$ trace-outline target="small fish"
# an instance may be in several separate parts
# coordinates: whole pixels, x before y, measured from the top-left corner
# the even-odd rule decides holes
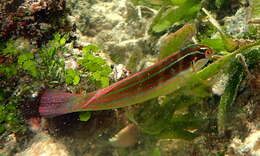
[[[163,59],[151,66],[118,82],[115,83],[106,88],[91,92],[85,95],[79,94],[69,93],[57,90],[46,90],[41,97],[39,111],[41,116],[50,117],[56,116],[73,112],[86,111],[102,110],[113,109],[128,106],[135,104],[140,103],[159,96],[168,94],[174,91],[174,87],[169,89],[169,85],[173,83],[178,83],[175,78],[179,75],[183,75],[187,71],[191,72],[190,68],[193,61],[207,58],[211,55],[212,51],[209,47],[201,45],[193,45],[186,48],[182,49]]]

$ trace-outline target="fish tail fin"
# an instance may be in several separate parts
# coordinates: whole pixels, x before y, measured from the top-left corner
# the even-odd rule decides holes
[[[56,90],[46,90],[41,97],[40,102],[39,112],[41,116],[48,117],[52,117],[69,113],[74,112],[74,111],[71,106],[77,102],[80,98],[83,98],[80,95],[71,93],[67,93],[62,91]]]

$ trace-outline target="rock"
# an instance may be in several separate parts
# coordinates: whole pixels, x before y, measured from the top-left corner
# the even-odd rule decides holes
[[[139,130],[137,126],[133,124],[130,124],[128,125],[119,131],[114,137],[109,140],[113,146],[120,147],[127,147],[135,145],[137,143],[138,139]]]
[[[123,79],[130,75],[130,73],[123,64],[119,64],[115,66],[114,65],[113,71],[114,75],[113,79],[116,81],[122,80]]]
[[[154,44],[153,43],[149,44],[151,42],[151,38],[147,37],[145,32],[154,13],[147,8],[144,9],[135,7],[132,3],[126,0],[93,1],[89,1],[81,0],[77,1],[69,0],[67,2],[67,7],[71,13],[69,17],[70,22],[76,24],[77,28],[76,33],[78,37],[76,44],[83,45],[84,42],[94,44],[101,48],[103,52],[107,53],[111,58],[111,60],[118,64],[128,64],[131,56],[133,54],[137,51],[143,53],[144,51],[147,52],[152,53]],[[130,70],[136,71],[136,68]],[[137,67],[139,62],[137,62]]]
[[[226,32],[231,35],[235,37],[239,37],[241,38],[244,34],[244,33],[248,32],[248,27],[247,22],[248,18],[249,18],[247,13],[247,9],[243,8],[242,8],[238,10],[235,15],[230,17],[226,17],[225,20]]]
[[[65,146],[49,136],[49,135],[42,133],[38,133],[31,141],[30,146],[22,152],[16,155],[19,156],[30,155],[34,156],[38,155],[38,156],[42,155],[47,156],[70,156],[70,155]]]
[[[65,61],[65,69],[76,69],[78,66],[77,62],[73,59],[71,57],[70,59]]]
[[[260,154],[260,130],[253,130],[245,139],[244,141],[238,138],[234,138],[231,143],[229,147],[229,150],[227,155],[225,156],[243,156],[247,155],[254,156],[259,156]]]

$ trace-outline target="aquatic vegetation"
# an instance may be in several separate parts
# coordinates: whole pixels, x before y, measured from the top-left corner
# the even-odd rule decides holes
[[[159,104],[157,100],[148,101],[142,104],[138,109],[128,112],[128,116],[130,120],[136,124],[144,132],[158,139],[167,139],[172,138],[189,140],[193,139],[198,136],[198,134],[190,132],[186,129],[196,129],[200,128],[204,123],[205,125],[205,120],[201,117],[197,115],[189,113],[185,114],[175,114],[176,109],[175,106],[176,102],[180,102],[183,101],[182,104],[191,101],[190,96],[186,96],[186,99],[182,98],[171,100],[166,100],[163,104]],[[197,103],[198,101],[192,101]],[[178,97],[177,95],[173,97]]]
[[[27,53],[24,51],[28,51],[28,47],[27,43],[22,39],[18,39],[14,41],[9,41],[5,43],[2,43],[0,50],[0,59],[3,59],[0,63],[0,77],[1,81],[0,86],[0,133],[8,134],[23,131],[26,129],[24,125],[24,121],[22,120],[20,111],[18,109],[20,103],[24,102],[24,99],[17,92],[23,92],[23,89],[20,89],[15,78],[23,74],[24,70],[28,71],[32,76],[37,76],[35,66],[31,66],[34,62],[34,57],[29,52]],[[12,83],[9,81],[12,80]]]
[[[39,50],[39,57],[40,55],[39,65],[41,68],[41,75],[40,73],[41,79],[56,80],[60,80],[64,77],[65,73],[64,63],[64,59],[57,56],[57,53],[60,51],[65,50],[64,46],[68,38],[68,35],[62,35],[58,33],[53,35],[54,39],[50,41]]]
[[[16,43],[13,41],[12,40],[8,41],[4,46],[4,43],[1,47],[1,53],[2,55],[10,57],[13,56],[17,55],[21,50],[16,47]]]
[[[203,39],[201,42],[201,43],[210,47],[218,51],[218,52],[225,51],[226,51],[226,50],[224,46],[223,41],[221,37],[213,39]]]
[[[192,36],[194,36],[196,32],[196,28],[195,25],[191,24],[187,24],[175,32],[169,34],[163,39],[162,44],[160,47],[160,59],[164,58],[164,57],[168,56],[174,51],[176,51],[181,48],[186,47],[183,45],[187,44],[187,42],[191,40]]]
[[[37,77],[38,75],[36,64],[35,60],[34,62],[34,57],[32,53],[30,52],[26,52],[28,53],[24,53],[18,56],[18,63],[20,67],[24,70],[28,71],[30,75],[34,76],[32,77]]]
[[[225,49],[229,52],[231,52],[235,50],[239,47],[239,42],[234,40],[232,37],[232,36],[226,34],[221,28],[219,24],[215,18],[213,18],[213,17],[209,12],[209,11],[204,8],[202,8],[202,9],[209,19],[209,20],[211,23],[217,30],[220,34],[221,40],[222,38],[222,43]]]
[[[79,71],[72,69],[66,69],[66,76],[65,80],[66,84],[71,84],[75,85],[79,84],[80,80],[80,75]]]
[[[260,62],[260,56],[259,41],[255,43],[254,42],[255,47],[247,47],[243,47],[239,49],[235,52],[229,55],[230,57],[232,56],[234,57],[229,65],[224,71],[227,75],[228,73],[229,77],[226,87],[225,85],[225,90],[222,96],[221,97],[220,103],[218,107],[218,117],[217,115],[218,121],[218,130],[220,134],[224,134],[225,132],[226,126],[229,119],[228,118],[229,114],[229,110],[237,96],[238,89],[242,80],[243,80],[247,69],[244,69],[243,64],[236,57],[235,59],[236,54],[243,54],[240,56],[245,57],[248,68],[253,68],[256,64]]]
[[[244,77],[244,76],[243,68],[242,64],[236,59],[237,60],[233,60],[227,70],[227,73],[222,73],[228,75],[229,78],[225,87],[224,93],[221,95],[221,99],[218,108],[218,130],[220,134],[224,134],[228,117],[227,116],[230,108],[234,102],[236,98],[240,84]]]
[[[17,50],[13,44],[8,44],[7,48],[4,49],[5,54],[13,53],[16,52],[17,62],[18,66],[22,69],[18,71],[24,70],[28,72],[35,80],[41,80],[45,81],[50,86],[61,84],[65,83],[69,85],[78,85],[80,82],[82,71],[75,69],[65,69],[64,57],[59,54],[63,51],[66,51],[65,45],[67,41],[69,36],[67,34],[63,35],[58,33],[53,35],[53,40],[50,41],[45,45],[33,53],[26,50]],[[88,72],[88,77],[90,80],[103,88],[109,85],[109,75],[112,70],[102,58],[93,54],[98,53],[98,49],[95,45],[90,45],[83,48],[84,55],[82,59],[79,59],[79,61],[82,65],[82,69]],[[5,65],[0,65],[0,72],[5,73],[6,77],[14,76],[17,72],[16,63],[7,66]],[[83,116],[82,120],[86,120]],[[81,120],[81,113],[80,118]]]
[[[101,86],[101,88],[107,87],[109,84],[109,76],[112,71],[111,67],[106,64],[105,60],[98,56],[95,56],[94,53],[98,53],[99,51],[97,47],[93,45],[89,45],[85,47],[84,46],[83,51],[84,55],[82,59],[79,60],[79,62],[82,66],[83,69],[89,72],[89,79]]]
[[[1,87],[0,90],[0,104],[1,102],[0,109],[0,134],[6,132],[6,134],[8,134],[12,132],[15,133],[21,131],[23,131],[27,128],[23,125],[24,123],[25,122],[21,119],[21,115],[17,108],[17,103],[23,101],[20,96],[16,97],[8,97],[10,93],[6,90]],[[7,99],[9,100],[6,100]]]
[[[188,140],[194,139],[195,137],[199,135],[198,130],[208,123],[213,118],[217,118],[219,132],[223,134],[228,123],[229,119],[229,110],[232,106],[232,104],[236,98],[238,89],[242,80],[243,80],[245,71],[241,70],[243,68],[241,63],[237,60],[236,55],[240,54],[244,56],[249,68],[253,68],[256,63],[260,62],[260,58],[259,41],[258,43],[252,44],[242,48],[222,58],[200,71],[196,73],[187,74],[182,80],[177,79],[180,85],[179,89],[170,94],[165,98],[164,102],[160,104],[157,100],[148,101],[140,105],[138,109],[129,112],[128,116],[131,121],[135,123],[141,128],[143,132],[147,133],[156,138],[176,138]],[[211,95],[209,90],[214,83],[213,78],[225,73],[229,75],[229,78],[219,104],[217,109],[217,114],[212,114],[208,117],[206,112],[201,112],[201,108],[197,106],[199,103],[203,104],[206,99],[210,98]]]
[[[20,111],[20,107],[25,104],[26,100],[35,98],[35,95],[31,95],[37,93],[40,86],[39,80],[48,80],[55,79],[55,75],[57,74],[57,68],[62,69],[62,74],[65,71],[64,66],[61,62],[56,55],[59,50],[62,49],[65,44],[67,37],[66,35],[55,34],[54,39],[45,46],[37,50],[35,50],[31,44],[27,40],[23,38],[19,38],[15,40],[10,40],[5,43],[2,43],[0,47],[0,76],[1,80],[0,87],[0,133],[4,133],[6,134],[20,132],[25,130],[24,122]],[[63,74],[61,78],[64,83],[65,79],[64,74]],[[56,74],[54,75],[47,74],[51,72]],[[30,82],[30,85],[26,84]],[[9,82],[11,79],[12,83]],[[54,67],[58,67],[55,69]],[[25,81],[23,80],[28,79]]]
[[[3,77],[10,78],[16,75],[17,74],[17,70],[16,66],[12,64],[13,65],[0,65],[0,73]]]
[[[186,21],[186,22],[194,18],[197,14],[201,7],[201,1],[199,0],[186,0],[176,4],[174,4],[166,6],[162,6],[155,18],[154,18],[152,23],[148,32],[152,33],[158,33],[164,31],[172,25],[177,22]],[[173,7],[177,5],[179,7]]]

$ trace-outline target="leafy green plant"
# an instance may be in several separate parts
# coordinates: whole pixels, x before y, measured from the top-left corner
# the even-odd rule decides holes
[[[8,134],[13,132],[15,133],[25,129],[22,118],[20,112],[18,108],[24,101],[24,94],[27,94],[31,87],[31,85],[26,84],[25,85],[23,81],[21,84],[11,83],[9,82],[11,77],[15,82],[17,77],[22,80],[23,76],[30,75],[32,76],[30,80],[36,82],[39,80],[44,79],[51,80],[60,78],[61,82],[65,81],[69,83],[75,84],[79,82],[78,72],[71,71],[67,71],[67,77],[63,76],[65,75],[64,63],[62,59],[59,59],[57,55],[59,51],[63,50],[68,37],[67,35],[55,34],[54,39],[50,41],[44,46],[36,51],[32,52],[32,46],[27,40],[23,38],[19,38],[15,40],[10,40],[5,43],[0,43],[0,56],[6,59],[0,66],[0,75],[1,79],[0,88],[0,133],[4,133]]]
[[[202,44],[207,45],[212,48],[218,51],[226,51],[223,41],[221,38],[218,38],[214,39],[205,39],[201,41]]]
[[[79,60],[79,63],[82,65],[83,69],[89,72],[89,79],[93,81],[93,82],[97,82],[102,88],[107,87],[109,84],[109,75],[112,71],[111,67],[107,65],[107,64],[104,59],[103,59],[99,56],[94,55],[93,52],[98,53],[97,48],[92,45],[90,45],[83,48],[84,55],[83,58]],[[94,52],[93,50],[94,48]]]
[[[0,133],[9,134],[23,131],[25,128],[20,112],[18,109],[20,103],[24,102],[20,95],[17,95],[17,91],[22,92],[23,89],[21,89],[17,86],[15,78],[19,78],[23,75],[21,71],[24,70],[28,72],[32,77],[37,77],[36,64],[34,56],[31,52],[27,52],[29,49],[28,42],[22,38],[14,40],[10,40],[5,43],[2,43],[0,47],[0,54],[5,60],[0,66],[0,76],[1,80],[0,87]],[[10,83],[11,77],[14,82]]]
[[[30,52],[26,52],[28,53],[24,53],[18,56],[18,63],[21,67],[23,69],[29,72],[29,74],[33,76],[33,77],[37,77],[38,75],[36,64],[36,62],[34,60],[34,55]]]
[[[98,53],[99,52],[99,48],[97,46],[93,45],[87,45],[89,46],[85,46],[82,51],[85,53],[91,52]]]
[[[61,80],[63,76],[64,77],[65,74],[64,63],[65,65],[64,60],[62,57],[58,57],[57,54],[60,50],[61,51],[65,50],[64,46],[68,38],[68,35],[63,35],[56,33],[58,34],[54,34],[54,39],[50,41],[44,46],[40,49],[39,53],[41,60],[40,64],[42,68],[42,75],[41,73],[42,79],[46,79],[47,78],[51,80]]]
[[[218,119],[218,130],[220,134],[224,134],[226,129],[227,124],[229,120],[229,113],[232,106],[236,98],[240,84],[245,77],[245,73],[246,73],[243,69],[247,70],[243,65],[244,62],[241,62],[237,59],[233,59],[227,69],[223,73],[229,76],[226,86],[225,84],[225,89],[223,94],[221,97],[220,103],[218,107]],[[245,51],[243,53],[239,54],[240,56],[245,58],[245,64],[246,62],[248,69],[253,68],[256,64],[260,62],[260,53],[259,40],[258,42],[258,46],[246,49],[242,49]],[[237,57],[238,59],[238,54]]]
[[[201,7],[200,0],[186,0],[182,3],[180,2],[177,8],[173,6],[177,5],[173,3],[172,6],[162,6],[162,7],[159,12],[153,20],[149,30],[150,33],[158,33],[163,31],[172,25],[177,22],[180,22],[184,20],[187,21],[193,19],[197,14]]]
[[[160,59],[161,59],[168,56],[174,52],[177,51],[182,48],[186,46],[185,45],[191,38],[196,33],[196,29],[195,25],[191,24],[187,24],[185,25],[177,31],[166,36],[164,40],[161,45],[160,50]]]
[[[228,75],[229,77],[227,84],[226,84],[224,92],[222,96],[221,97],[220,103],[218,107],[218,130],[219,134],[224,134],[226,129],[226,124],[228,120],[228,112],[230,112],[230,109],[236,98],[240,84],[242,81],[244,77],[243,69],[243,67],[241,63],[240,64],[238,60],[233,60],[228,68],[224,74]]]
[[[25,125],[24,127],[23,122],[21,119],[20,113],[19,112],[17,108],[17,102],[21,102],[21,101],[20,97],[14,97],[8,98],[9,94],[5,90],[0,88],[0,127],[0,134],[5,132],[9,133],[12,132],[16,132],[25,130]],[[6,100],[7,99],[9,100]]]
[[[77,70],[71,69],[67,69],[66,72],[66,76],[65,80],[66,84],[70,84],[77,85],[80,81],[80,74]]]
[[[0,75],[6,77],[8,79],[16,75],[17,73],[17,69],[15,65],[13,64],[9,65],[0,65]]]
[[[187,75],[185,82],[181,80],[178,81],[178,86],[183,85],[178,90],[167,96],[166,100],[161,105],[153,101],[147,102],[142,105],[140,105],[138,109],[131,111],[128,115],[129,119],[135,123],[145,132],[159,138],[179,138],[189,140],[199,135],[198,134],[190,132],[184,129],[198,129],[205,123],[207,118],[203,114],[199,115],[198,111],[199,107],[191,108],[194,104],[202,102],[204,98],[209,98],[210,94],[209,95],[206,79],[218,75],[219,71],[223,71],[230,76],[223,95],[221,97],[220,103],[218,107],[218,113],[216,114],[220,133],[223,133],[228,120],[229,110],[236,97],[240,82],[243,78],[243,71],[241,65],[236,58],[236,54],[242,54],[246,58],[249,68],[252,68],[256,63],[260,61],[260,55],[259,42],[254,44],[243,47],[231,54],[226,56],[205,68],[200,72]],[[174,113],[182,110],[182,114],[176,114]],[[186,108],[190,108],[184,113],[183,110]],[[188,91],[192,89],[192,93]],[[208,85],[213,85],[209,83]]]
[[[15,42],[13,40],[9,40],[9,42],[8,40],[4,47],[6,47],[1,50],[1,53],[6,56],[13,56],[17,55],[20,51],[20,49],[19,49],[15,46]]]

